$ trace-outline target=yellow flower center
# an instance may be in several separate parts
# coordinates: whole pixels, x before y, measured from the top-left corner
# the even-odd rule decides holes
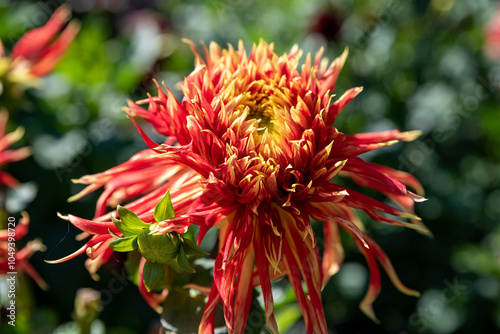
[[[276,77],[252,81],[248,86],[246,86],[242,92],[242,97],[236,110],[236,114],[243,116],[248,125],[248,131],[250,132],[257,154],[266,160],[270,158],[276,158],[276,153],[281,152],[282,136],[286,127],[283,121],[283,114],[288,114],[290,109],[288,98],[283,98],[290,94],[289,90],[280,78]]]
[[[268,99],[264,98],[260,100],[256,100],[248,101],[245,107],[249,109],[247,114],[246,120],[255,119],[258,121],[257,131],[259,135],[262,135],[266,129],[271,133],[274,127],[273,122],[273,117],[272,108],[269,104]]]

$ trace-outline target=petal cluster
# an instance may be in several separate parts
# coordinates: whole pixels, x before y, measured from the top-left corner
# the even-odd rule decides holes
[[[52,71],[79,31],[80,26],[76,21],[72,21],[64,28],[71,16],[71,12],[67,6],[63,5],[56,10],[45,25],[31,30],[24,34],[14,46],[9,58],[6,55],[2,42],[0,40],[0,78],[12,84],[19,83],[26,85],[33,85],[36,80]]]
[[[22,212],[22,216],[15,228],[7,228],[0,231],[0,275],[5,275],[11,272],[17,272],[15,273],[25,272],[43,289],[47,289],[48,285],[32,266],[28,261],[33,254],[39,250],[44,251],[45,247],[40,240],[37,239],[29,241],[27,243],[23,248],[19,250],[15,247],[16,241],[24,237],[28,232],[30,218],[26,212]]]
[[[376,320],[371,304],[380,291],[379,263],[384,268],[397,288],[406,294],[418,295],[400,282],[386,255],[366,233],[356,212],[361,210],[378,222],[412,228],[424,234],[430,234],[413,211],[413,202],[424,200],[422,187],[416,179],[406,173],[365,161],[359,155],[401,141],[410,141],[418,137],[419,131],[401,132],[396,130],[376,133],[345,134],[335,127],[336,118],[342,110],[363,88],[351,88],[338,98],[333,94],[338,76],[347,57],[347,51],[329,64],[321,49],[314,58],[308,55],[300,66],[302,51],[296,46],[282,56],[276,55],[271,44],[261,41],[247,54],[241,42],[236,50],[231,44],[226,50],[214,43],[203,47],[203,57],[192,42],[187,41],[195,56],[195,69],[182,83],[183,99],[178,101],[169,89],[157,84],[157,95],[129,104],[126,110],[149,149],[139,153],[123,164],[102,173],[83,177],[75,182],[88,185],[74,200],[104,186],[104,191],[98,200],[95,218],[91,221],[72,216],[67,218],[92,238],[78,253],[87,252],[92,262],[102,263],[110,255],[108,227],[118,234],[106,212],[120,203],[130,202],[125,206],[145,222],[154,222],[152,210],[169,188],[177,217],[163,224],[164,233],[194,224],[199,226],[198,245],[209,230],[216,227],[220,234],[213,275],[214,279],[200,326],[200,333],[213,333],[216,306],[222,302],[227,327],[230,333],[244,332],[254,286],[261,286],[265,307],[267,326],[272,333],[279,333],[273,312],[272,280],[286,276],[294,290],[303,314],[307,333],[328,333],[322,305],[321,290],[331,276],[337,272],[343,260],[343,251],[339,235],[340,228],[350,234],[367,260],[371,273],[370,286],[360,308],[372,318]],[[337,180],[349,178],[361,188],[368,187],[380,192],[395,204],[389,205],[341,185]],[[135,121],[134,117],[143,118],[168,139],[162,144],[153,143]],[[323,222],[324,236],[323,255],[319,252],[316,238],[311,225],[312,220]]]

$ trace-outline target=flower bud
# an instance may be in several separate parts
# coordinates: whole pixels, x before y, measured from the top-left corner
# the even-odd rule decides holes
[[[176,258],[177,254],[179,253],[180,243],[177,233],[172,233],[157,235],[146,232],[138,236],[138,244],[139,250],[143,257],[148,261],[160,263],[166,263]]]

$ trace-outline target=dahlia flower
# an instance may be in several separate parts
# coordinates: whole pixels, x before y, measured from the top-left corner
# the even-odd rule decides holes
[[[107,209],[122,203],[144,223],[157,223],[155,234],[184,233],[191,224],[199,225],[198,246],[211,228],[218,228],[219,239],[211,289],[202,289],[209,296],[199,328],[200,333],[213,333],[215,308],[222,302],[227,327],[230,333],[243,333],[248,316],[253,287],[261,286],[267,325],[271,333],[279,333],[273,312],[272,280],[287,276],[302,311],[307,333],[328,333],[322,305],[321,290],[342,264],[344,254],[339,235],[339,228],[351,235],[370,267],[370,285],[360,307],[372,319],[376,319],[371,305],[380,290],[379,262],[399,291],[412,295],[419,295],[401,283],[385,253],[366,233],[356,212],[362,210],[377,222],[412,228],[422,233],[429,233],[413,210],[413,202],[422,200],[423,191],[418,181],[409,174],[363,160],[360,154],[400,141],[412,141],[420,135],[418,131],[403,132],[395,131],[346,135],[334,126],[337,117],[346,104],[361,92],[363,88],[351,88],[338,98],[333,94],[337,78],[347,56],[346,52],[329,64],[322,56],[323,48],[312,58],[309,54],[299,67],[302,51],[296,46],[280,57],[273,50],[273,45],[261,40],[247,55],[241,41],[236,50],[230,44],[226,50],[212,42],[208,48],[203,45],[203,58],[192,42],[187,41],[195,56],[195,69],[182,83],[183,101],[177,101],[169,89],[156,83],[158,94],[129,105],[125,110],[149,148],[136,154],[128,161],[105,172],[81,177],[75,182],[89,186],[69,200],[76,200],[102,187],[104,191],[98,200],[94,220],[88,220],[70,215],[65,217],[91,239],[78,251],[60,261],[85,253],[89,256],[87,265],[92,275],[114,252],[108,245],[117,237],[126,237],[114,224]],[[169,189],[176,217],[158,222],[154,218],[154,208]],[[337,183],[342,178],[349,178],[360,186],[374,189],[392,200],[394,207]],[[153,142],[132,117],[142,117],[167,139],[162,145]],[[169,291],[164,290],[160,295],[145,290],[140,278],[139,288],[150,305],[156,309]],[[312,220],[323,222],[324,240],[322,256],[312,227]],[[142,258],[140,276],[145,266]],[[110,213],[117,219],[116,211]]]
[[[45,25],[31,30],[24,34],[14,46],[9,58],[6,55],[2,42],[0,40],[0,83],[3,81],[13,84],[19,83],[30,86],[35,84],[38,78],[43,76],[51,72],[58,62],[75,37],[79,30],[79,23],[74,21],[69,23],[67,27],[63,30],[62,29],[71,16],[71,12],[65,4],[57,9]],[[3,92],[0,88],[0,96]],[[61,30],[61,34],[57,36]]]

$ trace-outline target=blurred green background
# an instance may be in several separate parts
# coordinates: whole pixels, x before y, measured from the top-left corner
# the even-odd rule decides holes
[[[69,2],[82,27],[71,48],[54,72],[44,78],[42,89],[29,91],[11,112],[10,126],[21,125],[28,131],[19,146],[32,146],[33,157],[7,166],[8,171],[25,184],[8,194],[8,208],[13,214],[25,208],[31,216],[30,232],[22,241],[40,237],[47,246],[47,252],[34,254],[31,262],[51,287],[44,292],[27,279],[21,292],[24,313],[18,315],[15,333],[73,333],[72,314],[77,288],[88,287],[101,291],[103,308],[94,331],[110,333],[158,333],[158,317],[143,301],[133,283],[122,283],[116,293],[110,293],[110,283],[123,273],[120,253],[99,271],[101,279],[94,282],[84,267],[85,255],[64,264],[51,265],[44,262],[62,257],[79,248],[84,242],[73,239],[80,231],[56,216],[57,211],[91,219],[98,193],[70,204],[65,200],[83,187],[71,184],[71,179],[105,170],[127,160],[134,153],[146,147],[121,108],[128,99],[143,99],[152,88],[152,78],[163,81],[180,97],[176,84],[193,69],[193,55],[181,39],[236,45],[241,38],[248,49],[261,38],[274,43],[278,54],[288,51],[294,43],[312,54],[323,45],[331,61],[348,46],[349,57],[339,79],[337,95],[354,86],[364,86],[364,90],[342,113],[336,125],[343,133],[353,133],[394,129],[423,131],[423,136],[414,142],[395,145],[369,154],[364,158],[410,172],[423,183],[428,201],[416,205],[416,210],[435,236],[431,239],[408,230],[367,222],[368,231],[387,253],[403,283],[423,293],[419,299],[400,294],[383,273],[382,292],[373,306],[381,324],[372,323],[357,307],[367,288],[369,275],[366,263],[349,238],[344,238],[345,264],[323,291],[324,310],[331,333],[500,333],[500,223],[500,174],[500,61],[490,60],[483,55],[484,26],[493,16],[499,3],[486,0],[371,0],[367,1],[269,0],[162,1],[158,0],[77,0]],[[0,1],[0,37],[8,51],[26,30],[43,24],[62,1]],[[277,317],[290,333],[303,333],[304,329],[289,290],[277,285]],[[14,330],[4,323],[0,327],[2,333]]]

